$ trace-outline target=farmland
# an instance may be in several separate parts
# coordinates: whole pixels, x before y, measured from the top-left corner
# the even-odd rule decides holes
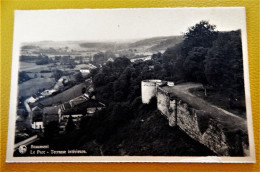
[[[43,70],[48,70],[48,66],[50,65],[36,65],[35,63],[21,62],[20,60],[19,64],[20,62],[20,66],[19,70],[21,71],[30,72],[39,72]]]

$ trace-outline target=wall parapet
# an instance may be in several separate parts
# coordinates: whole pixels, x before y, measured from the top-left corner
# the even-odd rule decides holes
[[[195,108],[191,105],[185,101],[183,101],[181,97],[176,95],[168,90],[172,88],[167,85],[168,89],[164,89],[164,85],[156,85],[155,90],[152,95],[157,97],[157,109],[166,117],[168,121],[170,126],[177,126],[192,138],[196,140],[210,149],[217,154],[223,156],[246,156],[249,148],[248,137],[247,133],[242,129],[237,128],[232,130],[228,129],[226,124],[224,125],[212,116],[211,112],[207,112],[207,110],[199,109]]]

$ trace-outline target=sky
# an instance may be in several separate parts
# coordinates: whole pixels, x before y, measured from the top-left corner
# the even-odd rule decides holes
[[[245,18],[244,8],[226,8],[221,7],[217,8],[164,8],[120,9],[99,9],[55,10],[19,10],[15,11],[15,33],[15,39],[20,42],[30,42],[45,41],[49,40],[54,41],[122,41],[131,40],[161,36],[167,36],[180,35],[187,31],[188,27],[192,26],[202,20],[208,20],[210,24],[215,24],[218,31],[229,31],[244,28]]]

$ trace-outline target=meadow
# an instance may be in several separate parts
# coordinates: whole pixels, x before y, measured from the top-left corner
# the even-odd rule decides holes
[[[82,95],[82,88],[84,88],[87,86],[83,83],[76,85],[71,88],[64,91],[54,96],[49,97],[41,100],[37,102],[43,104],[45,106],[51,106],[57,104],[59,104],[67,102],[72,99],[81,95]]]
[[[49,70],[48,66],[51,64],[43,65],[37,65],[33,62],[34,63],[22,62],[20,60],[19,64],[20,62],[19,67],[20,65],[19,70],[19,71],[32,72],[39,72],[43,70]]]
[[[56,83],[54,78],[34,78],[20,84],[19,85],[18,90],[19,88],[19,96],[28,97],[29,97],[38,92],[40,88],[41,89],[49,89],[53,87],[55,83]]]

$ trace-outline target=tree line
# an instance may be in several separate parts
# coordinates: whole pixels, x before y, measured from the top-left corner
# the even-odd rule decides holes
[[[184,40],[179,44],[167,49],[163,54],[159,53],[151,55],[153,60],[136,63],[131,63],[129,59],[124,57],[116,58],[114,62],[109,62],[101,68],[90,71],[93,78],[93,82],[97,96],[103,100],[108,102],[115,101],[120,101],[133,100],[135,97],[140,96],[141,90],[140,84],[142,80],[155,78],[170,81],[177,83],[186,82],[194,82],[203,83],[206,92],[206,88],[212,88],[218,91],[226,91],[229,97],[235,97],[242,94],[244,88],[243,79],[243,65],[242,56],[241,33],[240,29],[236,31],[222,32],[215,31],[216,26],[210,24],[206,21],[202,21],[194,26],[190,27],[184,35]]]
[[[230,90],[234,96],[242,93],[244,88],[243,79],[243,64],[242,55],[241,32],[240,30],[227,32],[221,32],[215,31],[216,25],[211,25],[206,21],[202,21],[191,28],[184,34],[184,41],[177,46],[167,49],[163,56],[163,63],[164,67],[168,72],[169,79],[175,81],[181,81],[179,80],[198,82],[203,84],[206,88],[207,86],[212,87],[217,90]]]

